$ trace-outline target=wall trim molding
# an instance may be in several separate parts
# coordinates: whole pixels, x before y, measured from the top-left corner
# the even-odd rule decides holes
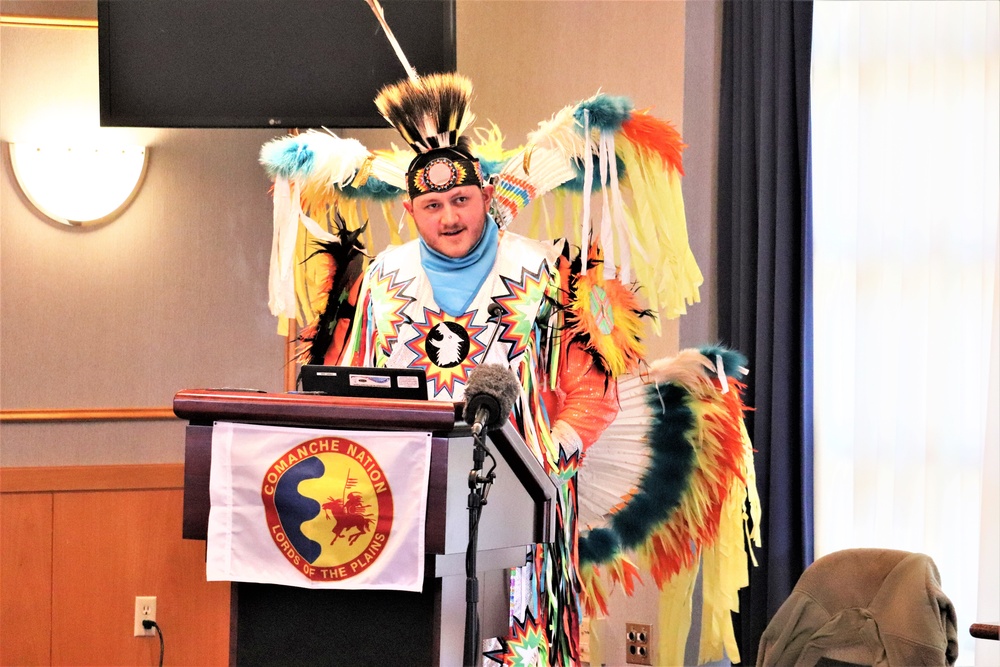
[[[68,421],[110,421],[133,420],[170,420],[177,419],[172,408],[166,407],[158,408],[107,408],[33,409],[0,410],[0,423],[9,422],[45,422]]]
[[[81,491],[103,491],[169,489],[184,489],[184,463],[166,463],[162,464],[149,464],[39,467],[0,467],[0,493],[31,493]]]
[[[98,24],[96,19],[83,19],[71,18],[13,15],[0,15],[0,25],[8,27],[49,28],[76,29],[97,29]]]

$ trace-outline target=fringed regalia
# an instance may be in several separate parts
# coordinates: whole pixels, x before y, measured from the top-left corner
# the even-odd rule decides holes
[[[481,128],[469,139],[471,83],[456,73],[419,78],[410,68],[411,79],[385,89],[376,103],[411,149],[371,150],[322,130],[279,138],[263,147],[260,160],[275,181],[270,305],[283,333],[294,320],[300,329],[300,360],[424,368],[431,399],[460,400],[470,371],[480,363],[501,363],[515,372],[522,390],[511,418],[558,488],[557,541],[534,547],[528,596],[499,648],[484,654],[497,663],[567,665],[580,663],[579,631],[582,620],[606,614],[609,586],[619,585],[630,595],[638,578],[648,575],[661,591],[656,660],[680,665],[690,624],[693,584],[700,567],[705,579],[700,662],[738,656],[729,612],[737,610],[737,591],[747,584],[750,546],[760,541],[760,510],[755,487],[752,449],[743,424],[742,382],[746,361],[738,352],[716,347],[684,351],[670,359],[648,360],[641,339],[647,329],[658,335],[660,318],[676,318],[697,300],[702,277],[689,247],[680,183],[683,142],[672,125],[634,107],[627,98],[600,94],[556,112],[517,148],[506,150],[497,127]],[[436,189],[479,183],[495,187],[491,220],[501,230],[496,265],[463,314],[449,315],[438,304],[419,262],[414,225],[394,220],[392,203]],[[383,209],[392,247],[370,260],[369,207]],[[506,229],[530,202],[536,202],[528,239]],[[569,207],[575,221],[569,241],[553,240]],[[439,155],[446,155],[445,181],[429,171]]]

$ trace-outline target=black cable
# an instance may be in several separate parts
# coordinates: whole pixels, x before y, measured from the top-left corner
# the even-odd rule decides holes
[[[142,621],[143,628],[147,630],[151,629],[155,629],[156,633],[159,638],[160,647],[159,662],[159,667],[163,667],[164,655],[164,638],[161,630],[157,623],[154,621],[146,619]]]

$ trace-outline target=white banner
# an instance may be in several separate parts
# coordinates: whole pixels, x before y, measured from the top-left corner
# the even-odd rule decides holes
[[[211,508],[208,529],[207,580],[280,584],[308,588],[387,589],[421,591],[424,565],[424,529],[430,458],[431,433],[337,431],[263,426],[217,422],[213,432],[211,478]]]

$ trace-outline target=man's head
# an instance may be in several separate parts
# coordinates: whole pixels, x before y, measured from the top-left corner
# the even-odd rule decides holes
[[[387,86],[380,91],[375,102],[381,113],[399,132],[416,153],[406,172],[406,189],[410,200],[403,205],[414,219],[423,241],[435,251],[453,258],[464,257],[482,237],[494,188],[486,183],[479,160],[471,152],[469,139],[461,134],[474,118],[468,109],[472,93],[471,81],[456,73],[442,73],[404,80]]]
[[[482,237],[493,192],[493,186],[461,185],[442,192],[432,192],[420,195],[404,202],[404,207],[413,218],[420,236],[430,248],[448,257],[457,258],[466,256]]]

